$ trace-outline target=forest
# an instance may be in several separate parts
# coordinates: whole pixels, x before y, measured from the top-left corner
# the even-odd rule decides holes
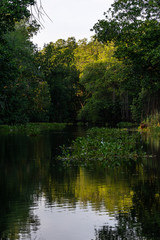
[[[116,124],[120,122],[134,122],[139,123],[144,121],[148,118],[152,118],[156,115],[159,119],[160,103],[159,104],[160,83],[159,79],[160,73],[160,2],[156,0],[115,0],[111,7],[104,15],[104,19],[98,21],[92,28],[93,36],[91,40],[83,39],[76,41],[75,37],[70,37],[66,40],[60,39],[55,42],[46,43],[41,51],[32,41],[33,34],[37,34],[41,24],[33,18],[30,8],[37,3],[33,0],[19,0],[15,1],[1,0],[0,3],[0,118],[0,124],[7,124],[12,125],[33,122],[78,122],[98,124]]]
[[[160,0],[116,0],[104,14],[104,19],[97,20],[93,25],[91,30],[92,36],[90,40],[85,38],[78,40],[73,36],[53,42],[45,43],[42,49],[33,43],[33,36],[42,30],[39,3],[43,4],[44,0],[0,0],[0,150],[0,239],[36,239],[59,240],[94,240],[115,240],[134,239],[160,240],[160,109]]]

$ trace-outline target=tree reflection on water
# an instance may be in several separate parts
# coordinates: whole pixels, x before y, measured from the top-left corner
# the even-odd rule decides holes
[[[146,181],[139,181],[134,185],[132,190],[134,192],[132,200],[133,205],[130,209],[128,213],[124,213],[120,212],[116,215],[117,222],[116,227],[104,226],[100,229],[95,229],[95,240],[121,240],[126,239],[149,240],[158,240],[160,235],[160,197],[159,192],[160,194],[160,188],[159,184],[155,178],[155,180],[151,179]]]
[[[149,159],[144,163],[144,167],[135,165],[128,169],[116,169],[115,171],[100,169],[71,168],[65,169],[57,163],[54,158],[54,152],[59,143],[55,143],[54,136],[50,134],[33,138],[22,136],[1,136],[0,155],[0,190],[1,194],[0,203],[0,239],[20,239],[22,235],[26,239],[32,238],[32,232],[38,231],[41,227],[41,220],[39,216],[35,214],[34,209],[38,206],[38,202],[43,198],[48,208],[52,208],[53,205],[58,204],[62,206],[75,208],[79,202],[86,212],[88,202],[94,211],[101,213],[102,209],[110,216],[115,219],[115,227],[111,226],[104,223],[104,226],[95,228],[95,240],[118,240],[125,239],[150,240],[159,239],[160,233],[160,180],[159,158]],[[64,134],[60,137],[64,138]]]

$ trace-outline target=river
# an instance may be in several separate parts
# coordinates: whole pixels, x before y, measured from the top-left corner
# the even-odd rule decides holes
[[[144,162],[144,166],[135,166],[129,169],[108,170],[100,169],[70,168],[64,169],[60,163],[56,161],[56,155],[60,153],[60,145],[65,144],[69,145],[72,139],[85,133],[84,129],[71,127],[62,131],[47,131],[39,136],[31,137],[19,134],[0,134],[0,191],[1,195],[0,200],[0,239],[4,239],[59,240],[117,240],[132,239],[149,240],[160,239],[160,138],[143,137],[144,145],[148,155],[153,155]]]

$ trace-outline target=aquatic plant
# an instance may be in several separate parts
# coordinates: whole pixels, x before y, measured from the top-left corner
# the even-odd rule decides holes
[[[65,146],[62,146],[62,155],[57,157],[60,161],[61,159],[65,165],[69,166],[73,165],[77,165],[90,166],[96,164],[105,167],[112,167],[122,166],[124,163],[129,165],[140,161],[147,156],[143,150],[143,146],[141,141],[141,137],[140,133],[136,132],[137,133],[131,133],[127,131],[119,129],[99,128],[93,128],[87,131],[86,137],[78,137],[72,144],[70,148],[66,148]]]

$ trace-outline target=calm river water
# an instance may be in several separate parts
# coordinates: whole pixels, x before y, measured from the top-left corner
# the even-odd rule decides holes
[[[21,135],[0,135],[0,223],[0,239],[4,239],[59,240],[109,240],[136,239],[149,240],[160,239],[160,138],[154,139],[147,137],[144,140],[147,153],[157,155],[152,158],[148,158],[144,163],[144,167],[139,167],[135,166],[130,169],[121,169],[114,171],[109,171],[97,169],[91,170],[82,168],[66,169],[56,162],[55,157],[60,151],[58,146],[64,144],[69,144],[72,139],[79,135],[84,135],[83,129],[75,129],[72,128],[57,132],[50,131],[36,137],[29,137]]]

